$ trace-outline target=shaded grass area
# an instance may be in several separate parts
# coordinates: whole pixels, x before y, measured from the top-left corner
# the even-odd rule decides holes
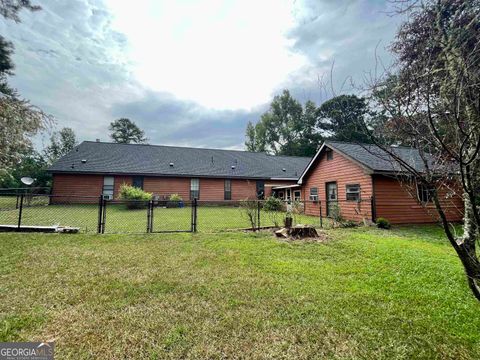
[[[329,240],[325,243],[281,242],[266,234],[223,233],[215,234],[112,235],[0,234],[0,341],[43,340],[55,339],[58,358],[70,359],[89,358],[247,358],[472,359],[480,358],[480,306],[469,293],[458,261],[436,227],[415,227],[385,231],[361,228],[328,231]]]
[[[55,225],[79,227],[82,233],[93,233],[97,232],[98,216],[98,204],[54,204],[50,205],[46,203],[42,205],[24,206],[22,213],[22,225],[35,225],[50,226]],[[251,227],[249,219],[239,207],[217,206],[201,206],[197,209],[197,227],[199,231],[209,232],[214,231],[223,231],[235,229],[242,229]],[[128,209],[122,204],[113,205],[109,204],[106,211],[106,220],[105,233],[139,233],[146,232],[147,224],[147,209]],[[191,207],[177,208],[171,208],[155,207],[153,213],[153,231],[189,231],[191,227],[191,220],[192,214]],[[12,199],[10,209],[0,209],[0,224],[17,224],[18,220],[19,210],[15,208],[15,203]],[[276,223],[282,224],[285,213],[269,213],[261,210],[260,226],[272,226]],[[296,215],[296,223],[319,225],[320,221],[319,217],[302,215]]]

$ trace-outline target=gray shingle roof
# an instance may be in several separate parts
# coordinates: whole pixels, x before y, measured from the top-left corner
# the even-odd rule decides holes
[[[337,150],[376,172],[396,172],[404,170],[400,166],[389,154],[377,146],[375,145],[349,143],[332,141],[327,141],[325,144]],[[417,171],[421,172],[425,170],[424,163],[418,149],[400,146],[398,147],[390,147],[388,150],[395,154],[413,168]]]
[[[84,141],[71,152],[54,163],[48,170],[52,172],[84,173],[146,175],[216,177],[270,179],[274,178],[291,179],[298,179],[310,160],[311,159],[307,157],[274,156],[263,153],[229,150],[134,144],[121,144]],[[85,164],[81,160],[86,160]]]

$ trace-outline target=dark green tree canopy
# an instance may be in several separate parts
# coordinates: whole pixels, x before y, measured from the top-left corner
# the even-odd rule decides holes
[[[72,128],[65,127],[59,131],[53,133],[50,139],[50,145],[46,147],[45,152],[46,158],[50,164],[55,161],[61,157],[65,155],[73,149],[77,143],[76,136]]]
[[[114,121],[110,124],[109,129],[111,132],[110,136],[115,143],[122,143],[126,144],[133,143],[145,143],[149,140],[145,136],[144,131],[139,128],[134,122],[129,119],[125,118],[121,118]]]
[[[333,140],[341,141],[365,143],[371,142],[370,137],[364,126],[364,121],[368,111],[368,104],[366,99],[352,95],[340,95],[325,102],[319,107],[317,112],[318,120],[318,127],[324,131],[327,137]]]
[[[246,148],[250,151],[266,151],[278,155],[313,156],[318,146],[322,139],[321,135],[316,131],[315,125],[316,121],[315,114],[315,104],[309,101],[304,106],[299,102],[293,98],[288,90],[284,90],[282,94],[275,96],[268,111],[262,115],[260,121],[256,124],[248,123],[246,131]]]

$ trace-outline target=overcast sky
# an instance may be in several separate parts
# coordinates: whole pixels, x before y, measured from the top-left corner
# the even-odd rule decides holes
[[[0,19],[0,33],[15,44],[15,76],[10,80],[23,96],[55,117],[58,129],[67,125],[75,130],[80,140],[108,139],[109,122],[120,117],[128,117],[146,131],[151,143],[243,149],[245,126],[249,120],[257,121],[274,95],[286,87],[301,101],[312,100],[319,104],[329,96],[319,85],[319,78],[328,83],[330,70],[334,62],[334,89],[338,93],[351,91],[349,86],[341,86],[349,75],[360,85],[364,76],[375,68],[375,53],[385,65],[392,61],[386,49],[398,26],[398,19],[390,16],[388,2],[377,0],[242,0],[235,1],[153,0],[120,1],[115,0],[37,0],[44,10],[35,13],[23,12],[21,24]]]

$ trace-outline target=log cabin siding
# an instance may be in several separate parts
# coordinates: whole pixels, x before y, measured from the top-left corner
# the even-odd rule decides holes
[[[345,219],[359,221],[366,219],[370,220],[372,216],[371,199],[373,192],[371,175],[366,173],[365,169],[355,163],[338,152],[333,149],[333,160],[327,160],[325,152],[318,157],[315,164],[311,168],[306,178],[304,178],[302,188],[302,195],[305,200],[305,212],[310,215],[319,216],[321,204],[322,217],[327,215],[326,196],[326,184],[330,182],[337,182],[338,204],[341,214]],[[351,201],[346,201],[346,185],[351,184],[359,184],[361,193],[361,202]],[[309,202],[310,188],[317,187],[318,189],[319,202]]]
[[[426,206],[422,206],[416,198],[415,189],[409,189],[395,178],[379,175],[374,175],[376,212],[376,216],[385,218],[394,224],[427,223],[437,222],[439,219],[434,204],[430,203]],[[449,221],[461,221],[463,214],[463,203],[460,196],[447,196],[447,189],[440,190],[440,200]]]

